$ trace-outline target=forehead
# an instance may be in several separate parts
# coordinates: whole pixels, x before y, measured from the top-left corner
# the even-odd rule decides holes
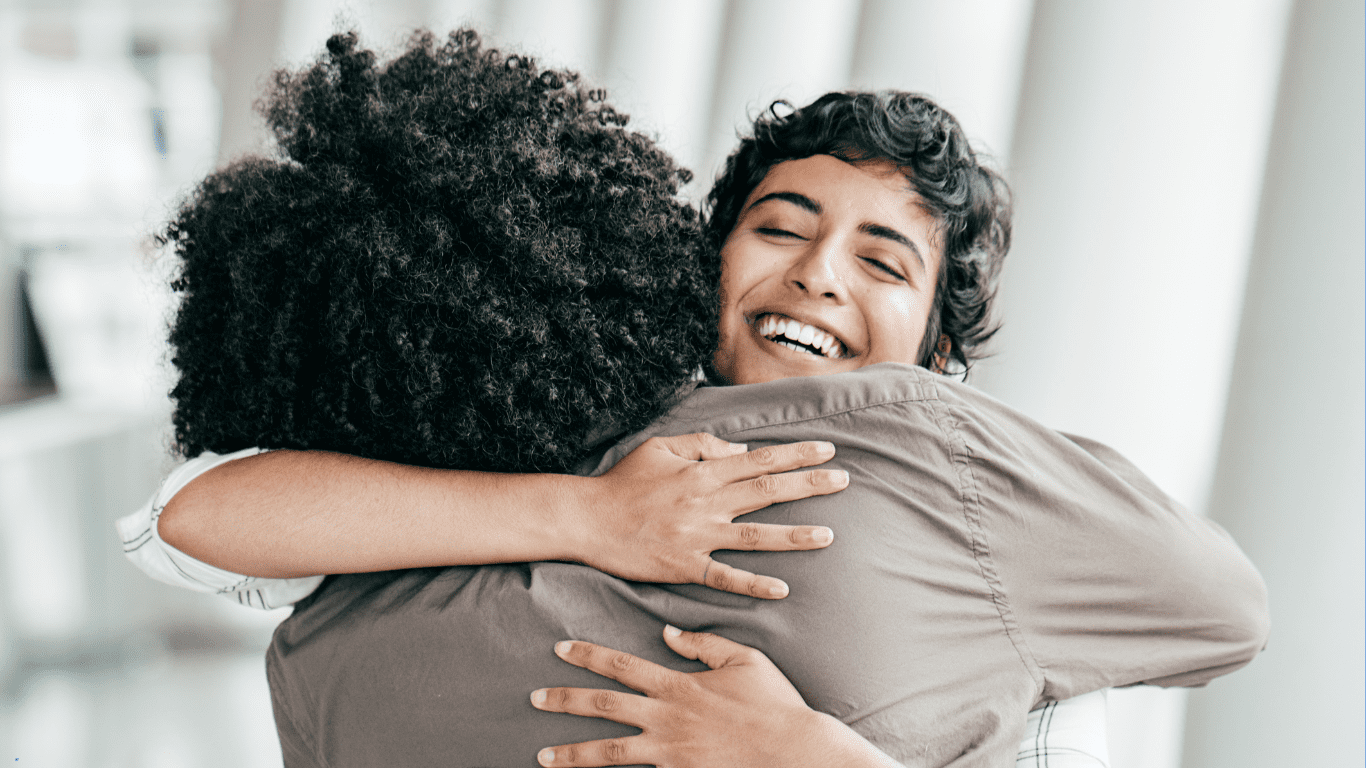
[[[891,161],[881,160],[852,163],[830,155],[815,155],[810,157],[782,162],[772,167],[747,198],[746,209],[767,194],[784,191],[797,192],[821,203],[823,208],[836,212],[862,212],[868,215],[877,215],[933,219],[923,207],[921,199],[902,172]]]

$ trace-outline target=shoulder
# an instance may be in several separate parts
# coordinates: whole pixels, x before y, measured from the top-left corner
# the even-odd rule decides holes
[[[698,388],[660,421],[659,426],[701,418],[724,423],[734,431],[741,431],[759,426],[814,420],[836,415],[849,414],[910,402],[932,402],[938,400],[940,377],[920,367],[894,363],[884,363],[834,375],[788,378],[759,384]]]

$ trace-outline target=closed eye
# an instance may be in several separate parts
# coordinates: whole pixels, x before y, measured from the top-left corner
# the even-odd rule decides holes
[[[755,230],[760,234],[768,236],[789,238],[804,239],[800,236],[790,231],[769,227],[759,227]]]
[[[864,262],[869,264],[875,268],[900,281],[905,282],[905,278],[895,270],[884,263],[875,259],[865,257],[861,257]]]

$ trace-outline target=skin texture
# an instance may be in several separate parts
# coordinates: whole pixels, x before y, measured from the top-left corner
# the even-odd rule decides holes
[[[932,305],[941,256],[934,239],[935,219],[922,208],[903,175],[885,161],[855,165],[825,154],[776,165],[750,195],[736,225],[722,250],[720,341],[715,360],[715,370],[733,384],[757,383],[790,377],[831,374],[881,362],[915,363]],[[814,325],[839,339],[843,347],[839,359],[797,351],[762,336],[760,318],[772,314]]]
[[[716,549],[784,551],[823,548],[834,539],[829,527],[734,523],[736,517],[775,503],[838,491],[848,484],[846,472],[833,470],[789,471],[826,462],[835,452],[829,443],[805,442],[753,450],[706,435],[695,434],[648,440],[600,478],[550,474],[506,474],[422,468],[326,452],[275,451],[228,462],[195,479],[168,502],[158,521],[159,535],[172,546],[210,564],[239,573],[272,578],[458,565],[557,560],[580,562],[625,579],[661,583],[691,583],[765,599],[785,598],[789,588],[780,580],[735,569],[710,558]],[[492,507],[503,511],[497,518],[486,513]]]

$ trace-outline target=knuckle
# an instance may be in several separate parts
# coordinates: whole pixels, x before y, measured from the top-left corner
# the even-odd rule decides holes
[[[742,544],[749,546],[756,546],[762,541],[762,530],[757,524],[751,523],[739,524],[739,538]]]
[[[806,538],[802,534],[802,529],[794,527],[788,529],[786,537],[789,543],[795,546],[804,543]]]
[[[615,691],[599,690],[594,693],[592,697],[592,707],[599,712],[608,713],[616,711],[620,706],[620,697]]]
[[[780,484],[777,477],[770,475],[766,475],[754,479],[753,483],[755,491],[760,495],[766,498],[776,496],[780,488]]]
[[[619,763],[627,758],[629,751],[629,747],[623,739],[616,738],[604,741],[602,745],[603,756],[614,764]]]
[[[580,760],[581,754],[580,746],[576,744],[572,744],[556,748],[556,762],[564,764],[573,765],[577,764]]]
[[[636,661],[635,657],[622,653],[613,653],[608,660],[610,667],[615,671],[619,673],[627,673],[634,669],[636,665]]]
[[[777,463],[779,456],[776,446],[768,446],[752,451],[748,454],[751,460],[757,465],[761,467],[770,467]]]
[[[731,591],[734,585],[734,579],[732,574],[728,568],[713,567],[710,575],[711,587],[723,591]]]
[[[559,709],[565,709],[571,704],[571,696],[569,690],[565,688],[552,688],[547,693],[546,702],[547,706]]]

